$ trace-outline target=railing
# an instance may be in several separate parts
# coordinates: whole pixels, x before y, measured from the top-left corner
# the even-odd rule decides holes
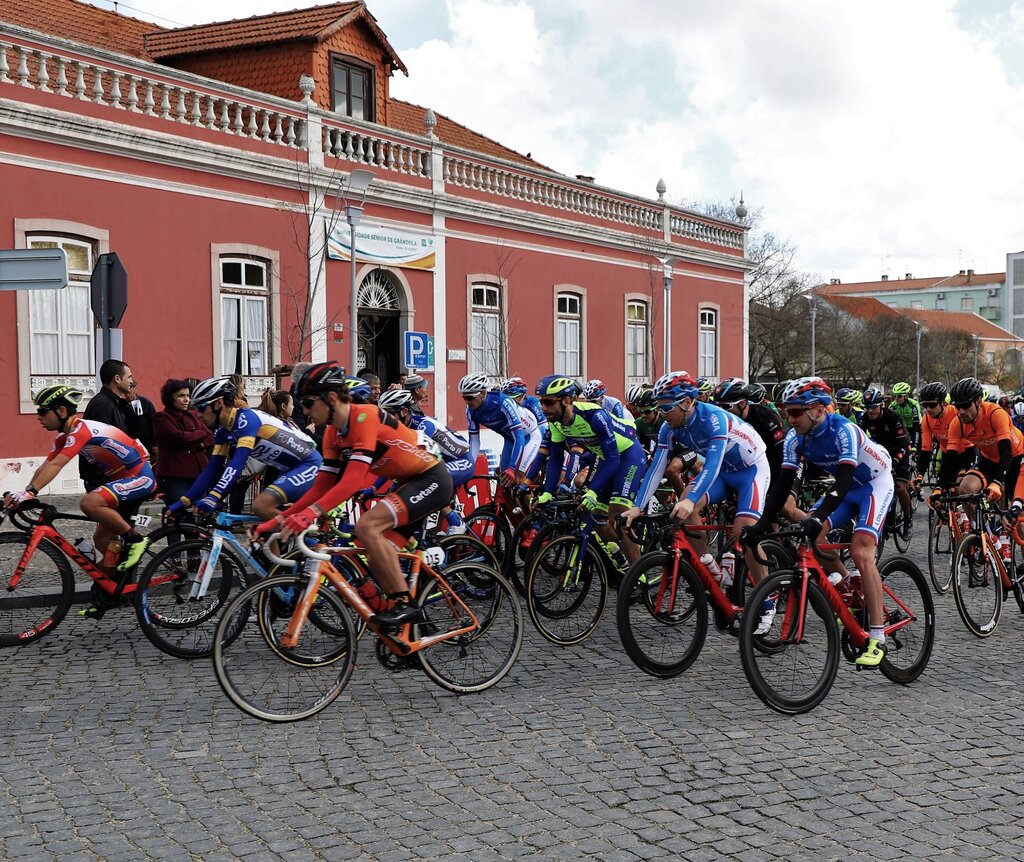
[[[322,144],[324,153],[342,159],[418,177],[430,178],[431,148],[415,141],[404,141],[398,138],[386,138],[377,133],[363,132],[356,129],[328,125],[330,119],[325,115]]]
[[[738,226],[732,227],[705,221],[691,216],[680,215],[674,213],[670,220],[670,230],[673,237],[680,237],[716,245],[720,245],[737,249],[743,249],[743,228]]]

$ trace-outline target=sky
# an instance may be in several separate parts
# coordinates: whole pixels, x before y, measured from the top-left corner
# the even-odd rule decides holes
[[[668,199],[683,206],[734,201],[742,194],[749,209],[761,212],[762,226],[797,246],[796,266],[815,277],[857,281],[945,275],[970,267],[979,272],[1005,271],[1006,253],[1024,250],[1024,0],[632,0],[367,0],[367,5],[410,72],[392,78],[392,96],[427,106],[564,174],[594,176],[598,184],[653,198],[658,179],[666,181]],[[118,11],[167,26],[194,24],[323,4],[305,0],[129,0]],[[110,9],[111,0],[91,0]]]

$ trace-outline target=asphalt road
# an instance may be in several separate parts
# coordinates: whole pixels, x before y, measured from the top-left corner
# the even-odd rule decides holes
[[[156,651],[138,630],[131,610],[112,612],[100,624],[73,616],[38,643],[0,652],[0,858],[8,860],[372,860],[631,860],[1024,859],[1024,825],[1015,818],[1024,792],[1020,645],[1024,622],[1011,600],[995,635],[982,641],[967,634],[948,595],[936,597],[938,632],[931,663],[919,681],[904,688],[844,663],[828,700],[810,714],[786,718],[765,708],[747,686],[734,638],[712,630],[702,656],[684,676],[664,682],[640,673],[623,653],[609,612],[594,638],[572,649],[552,647],[529,627],[518,665],[491,691],[460,697],[444,692],[419,671],[385,672],[364,644],[351,684],[340,700],[309,722],[270,726],[241,714],[221,693],[208,661],[183,662]]]

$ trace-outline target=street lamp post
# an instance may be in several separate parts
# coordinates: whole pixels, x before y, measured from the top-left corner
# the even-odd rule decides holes
[[[348,374],[354,375],[358,368],[358,326],[357,293],[356,228],[360,222],[363,212],[367,190],[375,175],[372,171],[359,169],[352,172],[349,176],[347,182],[342,184],[340,193],[344,204],[345,217],[350,227],[350,354]]]
[[[808,300],[811,326],[811,367],[810,372],[812,376],[816,375],[816,296],[813,294],[804,294],[804,298]]]
[[[664,312],[663,331],[664,335],[663,358],[663,373],[668,373],[671,367],[670,350],[671,291],[673,276],[673,266],[677,262],[677,258],[672,257],[658,258],[663,268]]]
[[[921,384],[920,359],[920,354],[922,334],[922,327],[920,323],[915,322],[916,330],[915,336],[916,344],[916,378],[915,391],[919,392]]]

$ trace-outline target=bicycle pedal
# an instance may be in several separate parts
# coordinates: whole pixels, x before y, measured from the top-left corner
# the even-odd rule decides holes
[[[78,612],[79,616],[99,622],[106,613],[106,609],[95,606],[91,606]]]

